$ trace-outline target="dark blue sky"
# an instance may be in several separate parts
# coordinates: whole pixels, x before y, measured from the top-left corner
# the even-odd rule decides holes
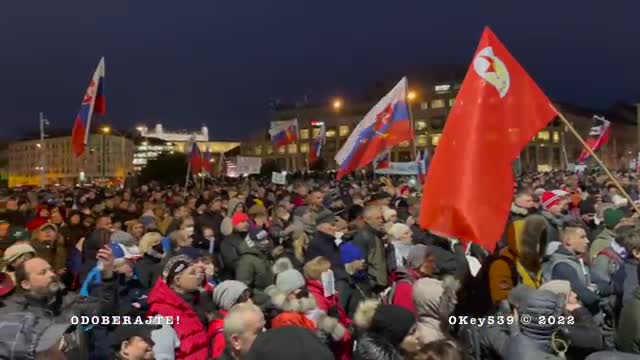
[[[37,112],[44,111],[55,128],[69,128],[99,56],[107,57],[107,119],[118,127],[133,128],[137,124],[163,122],[166,127],[195,128],[207,123],[214,138],[241,138],[250,128],[265,127],[268,120],[268,98],[290,98],[310,92],[315,102],[326,101],[331,95],[358,96],[380,77],[431,64],[468,64],[484,25],[489,25],[551,98],[593,107],[604,107],[617,100],[640,100],[640,28],[637,24],[640,1],[565,0],[513,1],[424,1],[334,0],[210,1],[142,0],[130,1],[4,1],[0,7],[0,128],[6,138],[37,128]]]

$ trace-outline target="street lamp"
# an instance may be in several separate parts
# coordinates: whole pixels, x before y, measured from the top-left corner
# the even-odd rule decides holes
[[[105,135],[110,133],[111,131],[111,130],[110,126],[103,126],[101,129],[102,133],[105,134]]]
[[[333,100],[332,106],[334,110],[338,111],[342,108],[343,104],[342,100],[339,98],[337,98]]]
[[[407,95],[407,99],[410,101],[412,101],[416,99],[417,98],[417,94],[416,91],[412,90],[410,90]]]

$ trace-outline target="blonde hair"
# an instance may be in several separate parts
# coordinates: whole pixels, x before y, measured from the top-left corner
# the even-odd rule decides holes
[[[331,267],[331,262],[325,257],[320,256],[313,259],[305,264],[303,269],[304,275],[307,279],[314,280],[321,280],[321,273],[328,271]]]
[[[391,241],[398,241],[402,238],[403,234],[407,231],[411,231],[410,227],[408,225],[400,223],[396,223],[391,226],[387,231],[388,236],[389,236]]]
[[[162,236],[160,233],[156,232],[150,232],[145,234],[144,234],[140,240],[138,246],[141,253],[145,253],[152,249],[155,245],[159,244],[162,240]]]

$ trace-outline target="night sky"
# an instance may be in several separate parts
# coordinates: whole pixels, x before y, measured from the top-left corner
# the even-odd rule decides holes
[[[107,121],[118,127],[132,129],[137,125],[161,122],[168,128],[197,128],[205,123],[215,139],[241,139],[248,129],[267,126],[269,98],[280,98],[288,102],[309,93],[313,102],[328,102],[330,96],[359,97],[378,79],[432,64],[469,64],[484,25],[489,25],[551,98],[601,109],[619,100],[630,101],[640,100],[640,29],[638,22],[640,1],[565,0],[543,1],[430,1],[328,0],[216,1],[212,0],[56,1],[4,1],[0,7],[0,119],[2,136],[12,138],[37,129],[37,112],[44,111],[54,128],[69,128],[100,56],[106,56]]]

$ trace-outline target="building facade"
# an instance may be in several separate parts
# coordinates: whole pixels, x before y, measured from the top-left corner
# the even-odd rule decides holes
[[[273,116],[273,121],[297,118],[300,130],[298,143],[277,148],[271,145],[268,133],[268,123],[263,131],[254,135],[246,142],[242,144],[241,153],[247,156],[258,156],[266,160],[274,160],[282,170],[294,171],[303,169],[307,167],[306,159],[311,139],[318,135],[320,127],[312,125],[322,122],[326,125],[326,144],[322,152],[322,158],[326,160],[329,169],[335,169],[337,165],[334,158],[338,150],[342,147],[353,130],[375,103],[371,102],[351,105],[346,101],[339,110],[328,105],[320,107],[297,107],[276,111]],[[456,82],[444,83],[432,86],[412,88],[414,95],[409,100],[415,133],[415,140],[402,143],[391,150],[391,161],[412,161],[415,157],[413,145],[418,150],[427,149],[431,155],[435,153],[449,113],[454,104],[460,84]],[[566,168],[578,158],[582,147],[578,140],[568,131],[559,119],[555,119],[544,129],[537,134],[522,152],[521,159],[523,169],[527,171],[546,171]],[[616,169],[627,166],[637,152],[635,122],[626,121],[615,114],[603,113],[565,104],[554,104],[558,108],[582,136],[586,136],[593,122],[592,115],[603,115],[612,122],[612,132],[611,141],[599,153],[607,166]]]
[[[11,143],[8,148],[9,170],[9,187],[28,185],[38,186],[42,184],[49,185],[53,184],[72,185],[82,181],[88,181],[94,179],[122,179],[134,169],[132,164],[134,149],[134,142],[126,137],[107,134],[97,134],[91,136],[85,153],[77,159],[72,152],[71,136],[45,138],[44,141],[38,140],[27,140]]]

